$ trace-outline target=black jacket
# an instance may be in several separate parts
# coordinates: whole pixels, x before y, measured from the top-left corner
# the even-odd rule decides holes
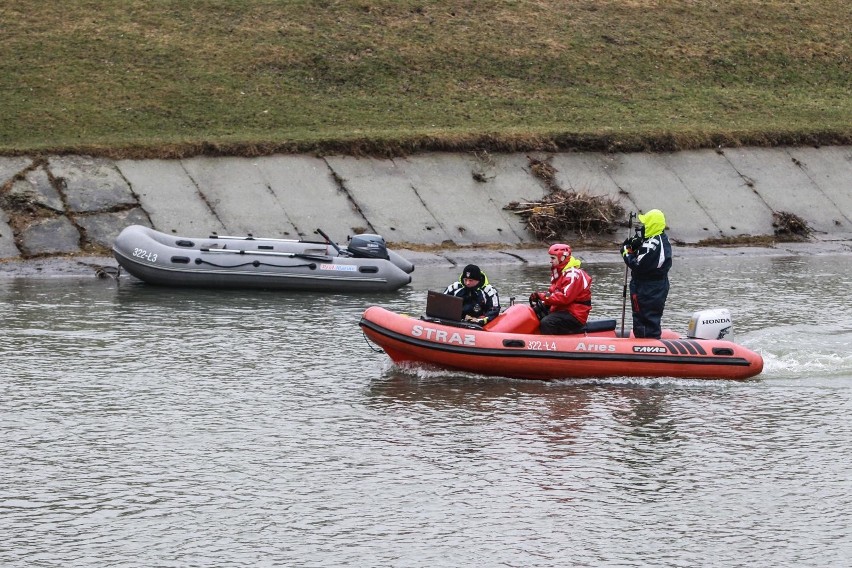
[[[449,285],[444,293],[464,298],[463,299],[463,316],[471,316],[477,318],[485,317],[490,321],[500,314],[500,306],[498,293],[496,289],[488,283],[487,277],[483,274],[483,279],[479,286],[475,288],[467,288],[461,280],[455,282]]]

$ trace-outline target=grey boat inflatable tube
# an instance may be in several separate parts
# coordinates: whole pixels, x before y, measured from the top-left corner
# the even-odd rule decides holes
[[[131,225],[122,230],[113,244],[113,254],[120,266],[132,275],[149,284],[188,287],[300,290],[327,292],[386,292],[396,290],[410,283],[413,264],[395,252],[388,250],[382,236],[370,234],[354,235],[345,246],[334,243],[321,230],[317,230],[326,240],[322,242],[283,239],[211,235],[207,237],[185,237],[169,235],[141,225]]]

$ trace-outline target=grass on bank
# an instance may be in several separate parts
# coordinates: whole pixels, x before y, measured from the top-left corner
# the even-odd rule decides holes
[[[612,0],[505,0],[501,2],[384,0],[194,0],[101,0],[54,2],[20,0],[0,5],[0,154],[87,153],[116,157],[179,157],[197,154],[260,154],[309,151],[391,155],[426,150],[680,149],[712,146],[852,143],[852,4],[846,0]]]

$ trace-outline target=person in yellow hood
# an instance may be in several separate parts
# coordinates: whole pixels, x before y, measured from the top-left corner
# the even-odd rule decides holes
[[[633,336],[643,338],[661,338],[661,320],[669,288],[668,273],[672,265],[672,248],[665,232],[666,222],[663,212],[658,209],[652,209],[646,213],[637,215],[641,225],[637,228],[635,237],[625,240],[622,246],[622,256],[631,272],[630,289],[633,325]]]

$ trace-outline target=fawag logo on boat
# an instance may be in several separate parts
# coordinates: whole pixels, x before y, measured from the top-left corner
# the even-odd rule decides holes
[[[474,334],[464,334],[457,332],[450,332],[420,325],[413,325],[411,335],[415,337],[422,337],[427,340],[450,344],[476,346],[476,339]]]
[[[633,351],[637,353],[667,353],[667,348],[662,346],[651,346],[644,345],[640,346],[633,346]]]

